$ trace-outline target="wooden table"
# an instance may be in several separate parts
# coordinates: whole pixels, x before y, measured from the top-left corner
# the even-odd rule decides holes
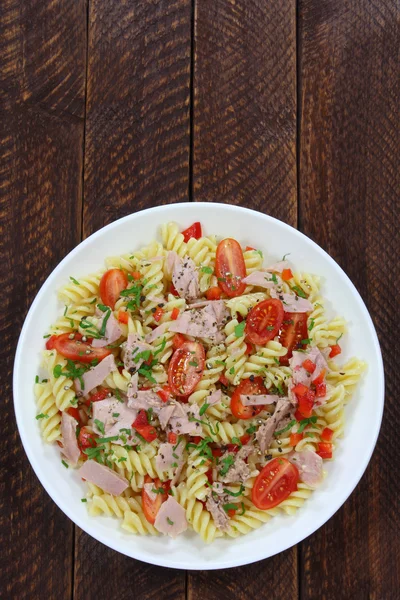
[[[5,599],[169,599],[310,599],[395,600],[400,598],[399,492],[399,270],[398,215],[399,211],[400,3],[394,0],[270,0],[3,0],[0,7],[1,119],[1,282],[2,428],[1,541],[2,563],[0,585]],[[146,565],[113,552],[79,530],[59,510],[39,484],[21,448],[12,406],[11,372],[15,347],[22,321],[39,287],[58,262],[82,239],[113,220],[146,207],[191,200],[239,204],[268,213],[302,230],[330,253],[346,271],[360,291],[374,319],[386,359],[387,393],[384,421],[375,453],[364,477],[348,501],[326,525],[296,547],[263,562],[231,570],[188,573]]]

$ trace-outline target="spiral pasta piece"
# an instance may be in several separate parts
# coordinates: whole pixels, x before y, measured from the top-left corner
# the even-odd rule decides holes
[[[351,358],[347,363],[341,366],[337,365],[334,361],[328,361],[329,368],[330,370],[327,376],[327,382],[333,385],[343,385],[346,393],[346,399],[354,393],[355,389],[358,384],[363,373],[366,370],[367,366],[365,362],[355,358]]]
[[[250,293],[229,299],[226,303],[227,308],[229,309],[232,317],[236,319],[238,315],[245,318],[250,310],[257,304],[262,301],[268,298],[267,294],[263,292],[253,292],[255,293]]]
[[[58,295],[62,302],[68,305],[71,304],[78,304],[84,301],[90,301],[99,296],[99,286],[101,278],[105,270],[101,270],[91,275],[72,280],[60,289]]]
[[[172,316],[173,311],[178,310],[181,315],[186,308],[186,302],[184,299],[175,297],[171,294],[169,294],[167,303],[163,306],[163,313],[158,325],[166,324],[166,330],[157,337],[151,344],[155,351],[159,351],[163,346],[163,349],[157,355],[157,359],[161,364],[165,364],[169,359],[174,351],[173,344],[173,340],[175,333],[169,331],[169,325],[173,323]]]
[[[36,383],[34,387],[34,392],[38,410],[38,415],[42,415],[42,417],[38,419],[42,437],[48,443],[50,443],[61,439],[61,415],[57,406],[51,383],[49,381],[42,383]]]
[[[255,354],[253,354],[246,358],[242,371],[242,375],[245,379],[253,375],[265,375],[267,367],[270,373],[285,380],[286,374],[282,367],[276,368],[276,364],[280,357],[287,354],[287,349],[278,341],[271,340],[264,346],[257,346]],[[271,387],[274,378],[266,376],[266,382],[268,387]]]
[[[227,350],[226,367],[226,372],[225,374],[228,380],[234,385],[238,385],[244,374],[247,357],[247,347],[244,335],[237,336],[235,329],[239,323],[238,323],[237,319],[232,319],[225,327],[226,338],[225,342]]]
[[[43,352],[43,364],[49,374],[49,379],[56,405],[59,411],[63,411],[72,406],[71,401],[75,400],[75,392],[73,382],[73,380],[64,375],[60,375],[59,377],[55,377],[54,372],[54,368],[59,364],[64,371],[68,361],[54,350],[47,350]]]
[[[187,247],[184,241],[184,236],[180,233],[178,225],[174,222],[170,222],[161,226],[161,235],[163,247],[168,251],[175,251],[181,258],[185,255],[187,251]]]
[[[186,473],[186,484],[188,499],[193,497],[199,500],[204,500],[208,493],[208,479],[206,474],[210,468],[210,463],[201,455],[197,449],[190,451],[188,457]]]
[[[200,535],[201,539],[206,543],[212,543],[216,538],[223,537],[223,533],[217,529],[211,515],[204,507],[202,503],[193,497],[189,498],[186,484],[182,483],[177,487],[173,489],[173,496],[186,511],[186,518],[191,528]]]

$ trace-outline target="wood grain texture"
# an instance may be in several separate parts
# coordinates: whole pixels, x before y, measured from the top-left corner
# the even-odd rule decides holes
[[[191,0],[167,0],[115,2],[92,0],[90,4],[87,100],[86,120],[84,199],[84,236],[110,222],[134,211],[158,205],[188,200],[190,135],[189,112],[190,82],[190,26]],[[77,529],[75,552],[75,579],[74,596],[76,600],[101,597],[105,592],[108,600],[164,598],[177,600],[185,598],[185,572],[149,566],[111,551]]]
[[[297,221],[296,154],[296,30],[294,1],[274,2],[257,0],[249,2],[238,2],[234,0],[204,0],[195,4],[193,143],[193,198],[197,201],[213,201],[237,204],[273,215],[295,226]],[[188,576],[188,600],[222,598],[243,599],[264,597],[268,588],[268,597],[287,600],[297,597],[297,552],[295,548],[267,560],[239,568],[207,572],[190,572]]]
[[[303,230],[325,248],[342,266],[357,286],[365,300],[375,322],[386,363],[386,403],[382,429],[374,455],[363,479],[343,508],[322,528],[303,543],[301,569],[303,573],[301,597],[305,599],[392,599],[399,597],[400,577],[398,566],[400,562],[399,473],[396,442],[400,420],[398,397],[400,392],[398,336],[397,299],[399,292],[399,240],[397,222],[400,192],[399,162],[400,128],[400,78],[400,4],[392,1],[366,1],[300,0],[300,35],[301,51],[299,56],[301,108],[300,169],[300,223]]]
[[[194,83],[193,192],[195,200],[233,203],[254,208],[295,225],[297,212],[296,203],[296,45],[295,0],[274,1],[256,0],[249,2],[230,0],[204,0],[196,3],[195,28]]]
[[[86,137],[84,231],[85,235],[122,216],[146,207],[188,200],[190,63],[190,22],[191,0],[167,0],[112,2],[93,0],[90,4],[90,19]]]
[[[81,194],[83,124],[81,117],[84,103],[85,11],[84,2],[75,1],[75,12],[70,12],[68,1],[39,2],[4,0],[0,13],[0,100],[1,104],[0,139],[0,281],[2,292],[2,309],[0,319],[1,344],[0,357],[1,362],[0,383],[2,394],[2,451],[0,455],[0,470],[2,478],[0,501],[0,542],[2,550],[1,587],[4,598],[52,598],[69,599],[71,594],[73,525],[59,510],[41,486],[28,463],[17,432],[12,402],[12,371],[15,348],[19,331],[29,305],[43,281],[60,260],[79,241]]]

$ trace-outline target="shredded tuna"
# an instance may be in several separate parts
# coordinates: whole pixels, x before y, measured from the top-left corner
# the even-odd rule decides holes
[[[171,279],[175,268],[176,267],[181,264],[181,259],[176,252],[172,251],[168,251],[166,260],[164,264],[164,270],[165,274],[168,279]]]
[[[299,452],[293,452],[285,456],[299,469],[301,481],[311,487],[316,487],[323,481],[323,459],[313,451],[307,450]]]
[[[102,465],[93,460],[87,460],[79,470],[78,473],[83,479],[98,486],[105,492],[115,496],[119,496],[129,486],[129,482],[125,478],[104,465]]]
[[[198,274],[195,263],[190,258],[186,257],[179,262],[176,262],[174,268],[172,276],[172,282],[180,297],[189,300],[193,300],[198,297],[199,293]]]
[[[147,410],[151,408],[154,410],[162,409],[163,403],[160,398],[154,390],[138,390],[137,393],[129,398],[128,403],[129,408],[133,408],[138,410],[142,409]]]
[[[158,451],[156,458],[156,468],[158,472],[168,471],[171,469],[175,469],[179,467],[183,460],[184,442],[180,440],[180,443],[173,444],[166,442],[161,444]]]
[[[175,539],[178,535],[186,530],[188,526],[185,510],[172,496],[169,496],[167,500],[162,504],[158,512],[155,520],[154,527],[160,532]]]
[[[76,466],[80,456],[80,450],[77,442],[76,431],[78,423],[73,417],[66,412],[62,412],[61,423],[61,431],[63,447],[62,452],[68,461],[70,462],[71,466]]]
[[[95,421],[98,421],[104,425],[104,435],[108,437],[119,436],[121,435],[126,438],[130,439],[132,431],[132,424],[135,420],[137,415],[137,411],[128,406],[127,402],[120,402],[116,397],[111,397],[100,401],[94,402],[92,406],[93,416],[93,430],[98,434],[103,435]],[[118,444],[118,439],[113,442]]]
[[[221,402],[222,397],[222,393],[221,390],[216,390],[212,392],[211,392],[209,396],[206,397],[205,402],[206,403],[211,406]]]
[[[280,273],[284,272],[282,271],[290,268],[289,262],[284,260],[275,263],[272,265],[266,268],[266,271],[271,272]]]
[[[221,333],[220,330],[224,325],[229,314],[223,301],[212,301],[201,309],[194,309],[186,311],[178,317],[178,319],[171,324],[169,330],[171,332],[177,332],[197,337],[211,338]]]
[[[256,437],[259,443],[261,452],[265,452],[269,446],[273,437],[273,435],[281,420],[290,412],[292,405],[288,398],[280,398],[277,403],[275,412],[267,421],[260,426],[256,434]]]
[[[197,404],[188,405],[186,404],[182,405],[177,403],[174,413],[169,420],[169,426],[171,431],[179,435],[186,435],[203,436],[202,428],[200,423],[194,419],[200,420],[199,407]]]
[[[111,311],[107,319],[108,312],[99,311],[100,309],[96,309],[96,315],[100,317],[101,319],[98,326],[99,330],[101,330],[103,323],[105,319],[107,318],[105,331],[104,337],[100,339],[93,339],[92,346],[95,347],[103,347],[113,343],[121,337],[122,331],[119,325],[112,312]]]
[[[145,339],[146,343],[150,344],[150,343],[154,341],[159,337],[163,335],[169,329],[170,323],[166,322],[167,323],[163,323],[146,335]]]
[[[218,529],[222,531],[226,531],[229,530],[229,519],[227,514],[222,506],[223,503],[219,497],[216,499],[211,493],[207,499],[206,504],[206,508],[211,514],[213,518],[215,524]],[[225,496],[221,497],[225,499]]]
[[[272,290],[282,283],[277,277],[273,278],[269,272],[262,270],[252,272],[250,275],[248,275],[241,281],[249,285],[253,285],[259,287]]]
[[[285,312],[301,313],[305,313],[313,311],[313,306],[310,301],[294,294],[279,292],[275,289],[271,289],[270,293],[272,298],[277,298],[282,301],[284,306]]]
[[[219,470],[219,479],[225,483],[233,483],[238,482],[243,483],[251,476],[251,472],[249,467],[245,461],[254,451],[254,447],[251,445],[244,445],[237,453],[227,452],[219,459],[219,464],[221,467]],[[232,457],[234,461],[225,474],[221,476],[221,469],[226,464],[224,460],[229,457]]]
[[[88,371],[82,375],[83,385],[82,387],[79,379],[74,380],[75,389],[78,396],[87,395],[96,387],[102,384],[104,380],[109,374],[117,369],[114,357],[111,353],[101,361],[97,366],[93,367]]]
[[[256,406],[272,404],[278,402],[280,396],[276,395],[261,394],[259,395],[240,395],[240,400],[244,406]]]
[[[170,419],[174,413],[175,409],[175,404],[170,403],[166,405],[161,408],[159,413],[158,415],[159,421],[161,428],[165,430],[168,424]]]
[[[149,344],[143,341],[141,337],[137,334],[129,334],[126,342],[121,345],[122,355],[125,369],[131,372],[137,372],[145,359],[139,355],[142,353],[155,350]]]

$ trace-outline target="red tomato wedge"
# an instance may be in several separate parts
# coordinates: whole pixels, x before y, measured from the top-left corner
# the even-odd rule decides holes
[[[244,406],[240,398],[241,395],[253,395],[268,394],[268,392],[264,385],[263,381],[261,377],[255,377],[253,381],[249,379],[244,379],[236,388],[231,398],[231,403],[230,405],[232,413],[237,419],[249,419],[260,413],[264,406]]]
[[[56,335],[52,335],[46,342],[46,349],[49,350],[53,350],[55,346],[54,347],[54,343],[58,336]]]
[[[82,427],[79,432],[78,437],[78,444],[83,454],[85,449],[90,448],[96,447],[96,437],[91,430],[85,427]],[[87,456],[86,454],[83,455]]]
[[[180,348],[186,341],[186,338],[181,334],[180,333],[176,333],[172,339],[172,345],[174,349]]]
[[[90,363],[96,359],[100,361],[110,354],[111,350],[104,348],[93,348],[89,343],[81,341],[82,339],[82,335],[78,333],[74,333],[74,338],[70,340],[70,333],[66,333],[55,337],[57,338],[53,342],[53,346],[56,350],[59,353],[66,358],[71,360],[78,361],[82,363]]]
[[[171,358],[168,370],[168,381],[173,395],[178,396],[186,396],[192,392],[201,378],[204,370],[205,358],[205,350],[201,343],[195,342],[185,341],[174,353]]]
[[[128,284],[128,280],[126,274],[120,269],[110,269],[105,272],[100,281],[100,287],[99,285],[101,299],[104,304],[114,309],[116,301],[119,299],[122,290],[126,288]]]
[[[263,345],[275,337],[278,333],[281,327],[284,316],[284,311],[282,302],[278,299],[267,299],[254,306],[249,313],[246,320],[245,333],[247,341],[259,345]]]
[[[195,222],[189,227],[185,230],[181,232],[184,238],[184,241],[187,242],[192,238],[199,239],[202,235],[202,230],[200,222]]]
[[[293,313],[285,312],[281,327],[281,331],[279,336],[279,340],[282,345],[288,349],[287,355],[280,357],[280,365],[289,365],[289,360],[292,356],[293,350],[303,347],[300,342],[308,338],[307,323],[307,313]]]
[[[226,238],[219,243],[216,252],[216,262],[215,269],[218,280],[218,284],[221,290],[229,297],[235,297],[243,294],[247,284],[242,283],[242,279],[246,277],[246,269],[243,254],[241,247],[237,241],[231,238]]]
[[[149,475],[146,475],[144,483],[152,483],[154,484],[153,488],[157,493],[155,501],[149,497],[144,488],[142,490],[142,505],[144,514],[146,519],[149,523],[154,524],[157,515],[162,503],[167,500],[168,496],[167,490],[165,484],[158,479],[152,480]],[[160,492],[163,488],[164,493]]]
[[[255,480],[252,492],[252,500],[255,506],[262,510],[268,510],[278,505],[290,496],[291,493],[297,490],[297,486],[299,479],[299,472],[296,466],[289,462],[286,458],[278,457],[268,462]]]

